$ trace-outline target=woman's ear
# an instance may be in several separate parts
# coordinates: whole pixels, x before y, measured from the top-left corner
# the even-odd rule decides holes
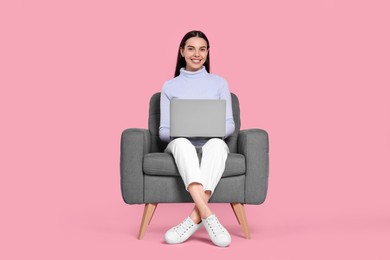
[[[183,49],[184,48],[180,47],[180,52],[182,57],[184,57],[183,53]]]

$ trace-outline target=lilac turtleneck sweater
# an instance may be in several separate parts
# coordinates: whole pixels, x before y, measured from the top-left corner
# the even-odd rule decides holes
[[[183,68],[180,71],[180,75],[164,83],[161,94],[161,118],[159,132],[160,139],[165,142],[171,141],[170,134],[170,100],[174,98],[185,99],[226,99],[226,134],[225,138],[229,136],[233,133],[235,128],[232,111],[231,97],[227,81],[221,77],[207,72],[204,66],[199,70],[194,72],[188,71]],[[194,138],[196,139],[188,138],[196,146],[201,146],[208,140]]]

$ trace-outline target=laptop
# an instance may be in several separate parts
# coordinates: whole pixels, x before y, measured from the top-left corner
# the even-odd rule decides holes
[[[214,99],[172,99],[170,102],[170,133],[171,137],[205,137],[209,138],[216,137],[224,138],[226,131],[226,100]]]

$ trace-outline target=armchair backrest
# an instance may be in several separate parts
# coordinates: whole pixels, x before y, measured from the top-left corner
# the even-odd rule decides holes
[[[161,93],[159,92],[153,95],[150,100],[149,109],[149,116],[148,125],[151,136],[151,152],[163,152],[166,147],[167,143],[162,142],[159,137],[160,115],[160,99]],[[238,135],[240,128],[240,111],[239,102],[237,96],[233,93],[231,93],[233,115],[235,123],[235,132],[230,137],[225,140],[229,148],[230,152],[235,153],[237,152],[237,141]]]

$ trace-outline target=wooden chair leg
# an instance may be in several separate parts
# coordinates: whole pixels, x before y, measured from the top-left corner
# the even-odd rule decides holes
[[[244,233],[246,239],[250,239],[250,233],[247,221],[244,205],[241,203],[231,203],[231,206],[235,214],[238,221],[241,226]]]
[[[144,211],[143,215],[139,232],[138,237],[139,240],[143,239],[143,237],[149,224],[150,224],[152,218],[158,204],[151,203],[147,203],[146,205],[145,203]]]
[[[236,212],[233,206],[233,203],[230,203],[231,206],[235,215],[237,220],[239,224],[241,224]]]

